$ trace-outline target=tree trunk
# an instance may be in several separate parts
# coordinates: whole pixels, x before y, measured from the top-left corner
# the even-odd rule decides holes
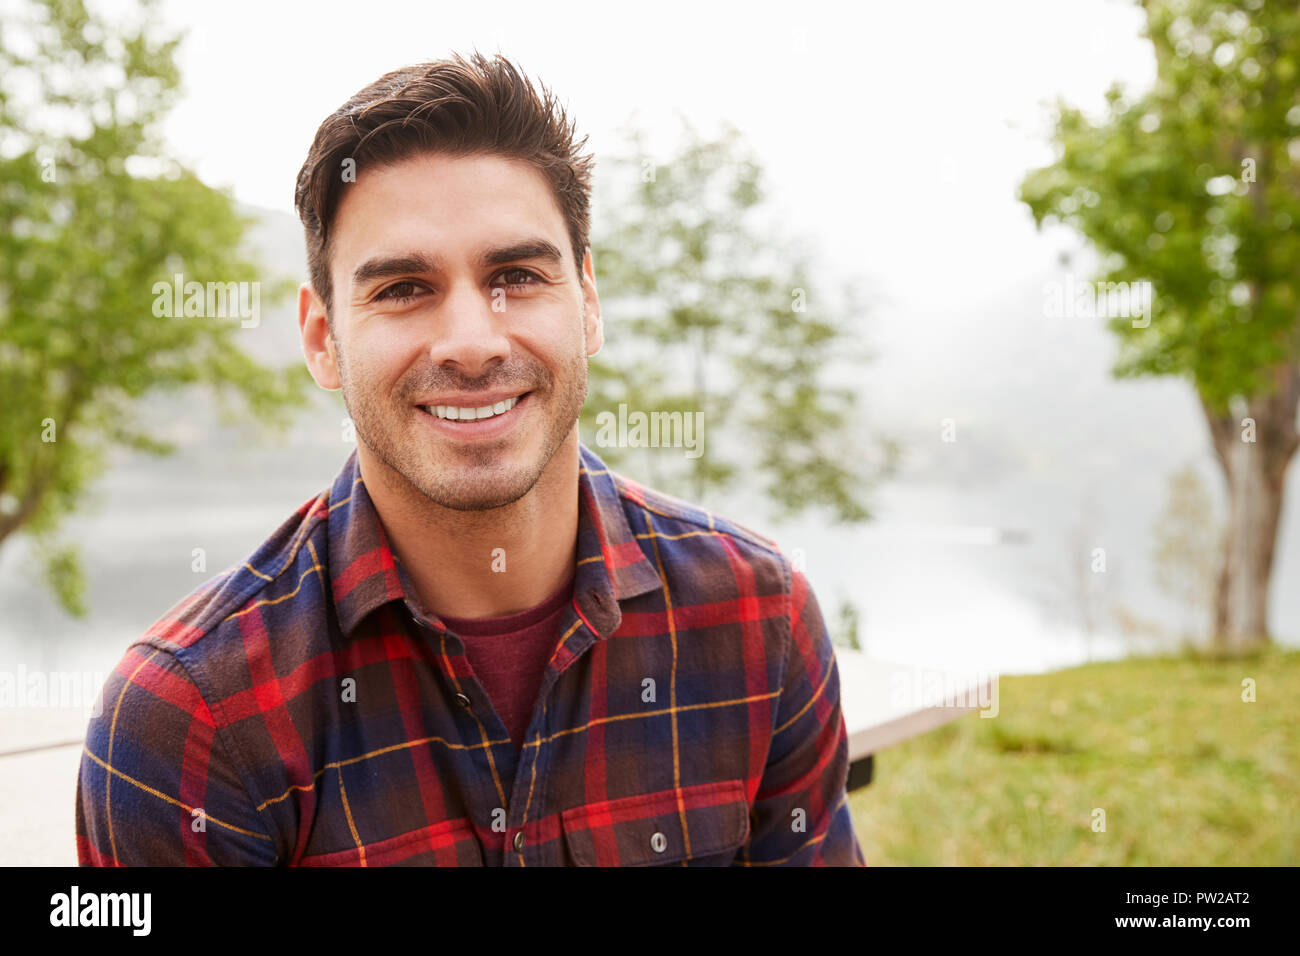
[[[35,513],[46,491],[45,478],[41,477],[35,480],[13,510],[6,513],[0,513],[0,547],[11,534],[19,530]],[[4,487],[0,486],[0,492]]]
[[[1297,408],[1300,404],[1300,364],[1277,365],[1273,371],[1277,388],[1273,393],[1236,401],[1231,413],[1215,412],[1201,399],[1217,455],[1226,479],[1229,508],[1223,558],[1216,591],[1213,641],[1215,648],[1233,652],[1271,641],[1268,620],[1268,597],[1286,470],[1300,442],[1296,424]],[[1244,419],[1254,420],[1254,441],[1250,441]]]

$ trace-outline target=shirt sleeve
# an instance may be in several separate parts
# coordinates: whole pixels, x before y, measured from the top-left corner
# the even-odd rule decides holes
[[[80,866],[238,866],[275,865],[277,850],[199,691],[182,664],[168,651],[142,643],[131,647],[105,682],[101,701],[89,723],[77,781],[76,836],[78,858]]]
[[[751,837],[738,856],[734,865],[773,866],[866,866],[853,829],[846,788],[849,763],[847,730],[841,709],[839,677],[832,644],[817,601],[802,571],[791,567],[790,638],[768,760],[751,809]]]

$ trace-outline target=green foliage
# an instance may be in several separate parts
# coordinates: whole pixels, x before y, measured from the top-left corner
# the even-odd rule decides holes
[[[860,638],[860,613],[857,607],[852,601],[845,600],[840,603],[838,614],[838,626],[832,630],[831,637],[833,646],[859,651],[863,650]]]
[[[181,273],[187,281],[231,283],[259,281],[257,267],[240,254],[248,221],[236,214],[231,196],[208,187],[164,153],[157,126],[176,95],[179,77],[173,58],[179,38],[156,35],[157,4],[144,2],[135,25],[113,25],[91,12],[81,0],[53,0],[28,5],[0,29],[0,299],[0,543],[20,528],[38,539],[47,579],[67,610],[84,611],[76,549],[52,541],[60,523],[102,471],[113,446],[163,455],[173,449],[135,422],[135,403],[148,394],[202,385],[239,396],[259,421],[282,425],[306,396],[305,376],[265,367],[239,349],[240,317],[155,316],[154,285]],[[261,294],[262,305],[284,291],[277,282]]]
[[[1158,71],[1154,88],[1143,96],[1130,95],[1117,85],[1108,92],[1106,114],[1096,121],[1064,103],[1058,103],[1054,137],[1059,159],[1026,177],[1019,192],[1038,224],[1060,220],[1081,232],[1103,256],[1102,282],[1149,280],[1154,285],[1154,309],[1149,328],[1134,328],[1129,318],[1113,318],[1109,325],[1122,341],[1116,376],[1163,374],[1184,376],[1193,382],[1210,409],[1225,412],[1233,395],[1267,394],[1272,388],[1268,367],[1300,357],[1300,308],[1296,278],[1300,273],[1300,78],[1300,8],[1291,3],[1150,0],[1143,4]]]
[[[615,414],[621,403],[630,410],[702,412],[705,429],[705,453],[694,459],[660,448],[631,450],[603,445],[595,450],[613,466],[624,466],[636,454],[657,488],[699,501],[708,491],[732,489],[741,478],[763,480],[762,489],[783,518],[820,505],[844,522],[870,518],[863,496],[873,482],[893,472],[899,447],[887,438],[870,450],[862,446],[854,389],[831,381],[836,370],[847,380],[869,356],[858,343],[855,321],[863,310],[854,298],[836,305],[811,279],[807,254],[758,221],[766,209],[761,169],[732,126],[710,141],[688,125],[684,143],[667,161],[654,163],[639,130],[629,130],[627,151],[601,162],[614,171],[603,185],[622,184],[623,192],[596,198],[602,227],[592,244],[606,328],[606,346],[590,363],[589,396],[580,425],[590,438],[602,413]],[[873,453],[878,465],[874,475],[866,466]]]

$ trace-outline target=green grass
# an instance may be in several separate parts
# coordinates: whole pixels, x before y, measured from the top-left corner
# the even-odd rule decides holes
[[[856,830],[868,865],[1066,865],[1147,866],[1300,865],[1300,651],[1267,650],[1228,661],[1188,654],[1095,664],[1043,675],[1001,678],[998,717],[963,716],[939,730],[876,754],[873,783],[849,795]],[[1244,678],[1254,678],[1256,702],[1242,702]],[[1093,831],[1094,809],[1105,810],[1105,832]]]

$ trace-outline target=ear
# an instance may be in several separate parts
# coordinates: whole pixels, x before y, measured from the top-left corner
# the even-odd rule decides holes
[[[338,369],[337,356],[324,302],[310,283],[303,283],[300,287],[298,297],[298,319],[303,351],[307,366],[317,385],[323,389],[332,391],[341,388],[341,380]]]
[[[589,245],[584,253],[583,270],[583,296],[586,307],[586,331],[587,353],[589,357],[598,353],[603,345],[603,328],[594,272],[594,264],[591,250]]]

